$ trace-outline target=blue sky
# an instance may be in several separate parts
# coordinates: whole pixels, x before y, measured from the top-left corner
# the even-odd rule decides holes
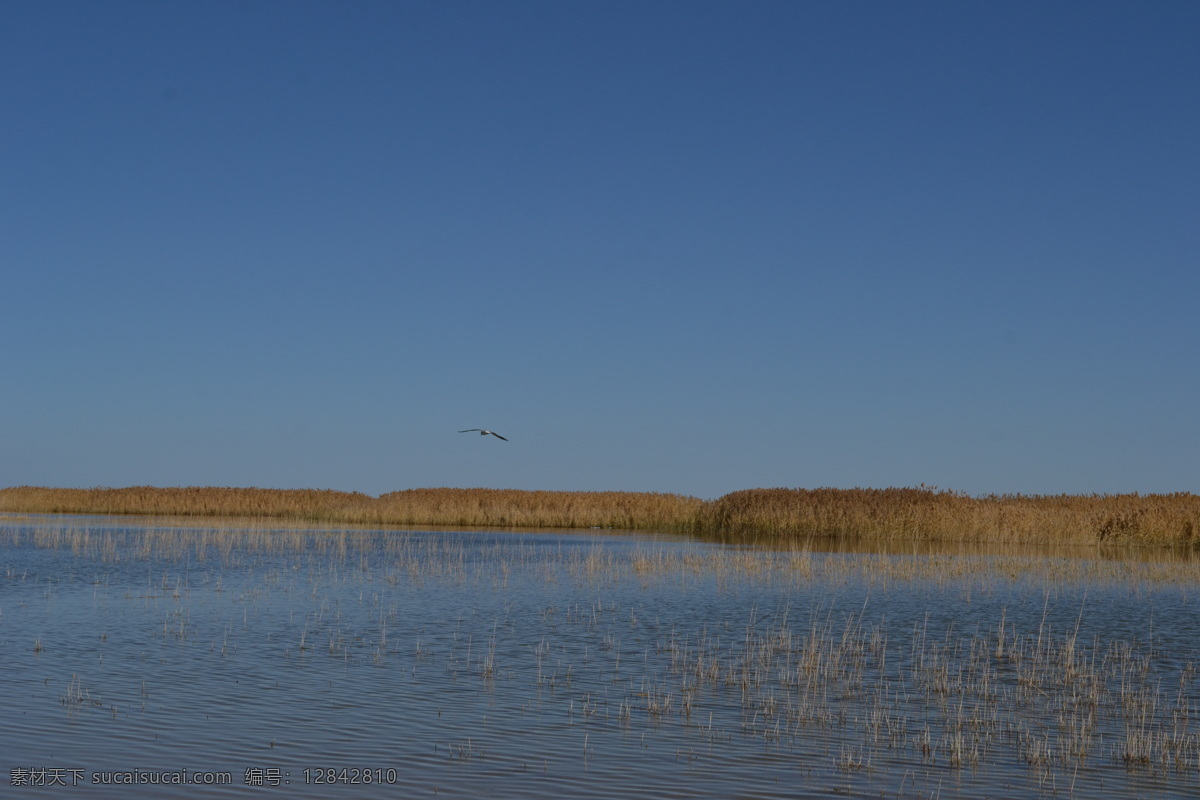
[[[218,485],[382,491],[431,486],[680,492],[708,498],[749,487],[934,485],[976,494],[1200,491],[1200,3],[1162,2],[69,2],[10,0],[0,30],[0,287],[0,486]],[[455,432],[492,427],[511,441]]]

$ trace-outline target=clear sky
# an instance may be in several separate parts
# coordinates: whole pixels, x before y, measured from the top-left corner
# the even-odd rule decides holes
[[[385,491],[434,486],[679,492],[706,498],[753,487],[935,486],[973,493],[1200,492],[1200,2],[1150,2],[613,2],[80,2],[5,0],[0,22],[0,486],[216,485]],[[510,441],[455,431],[491,427]]]

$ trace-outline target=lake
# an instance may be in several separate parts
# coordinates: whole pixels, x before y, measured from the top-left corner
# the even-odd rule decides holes
[[[1200,794],[1200,562],[1193,552],[884,547],[813,541],[793,548],[719,544],[672,536],[606,531],[369,530],[239,520],[199,521],[47,515],[0,515],[0,742],[7,796],[68,795],[124,798],[132,785],[148,796],[609,798],[996,797],[1050,796],[1192,798]]]

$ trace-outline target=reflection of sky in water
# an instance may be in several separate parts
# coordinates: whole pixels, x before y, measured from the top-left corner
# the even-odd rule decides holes
[[[395,768],[400,794],[519,797],[595,796],[631,791],[643,796],[823,796],[833,791],[921,795],[984,797],[1006,783],[1015,796],[1074,780],[1077,792],[1129,796],[1191,797],[1200,787],[1200,746],[1192,742],[1191,765],[1180,773],[1127,768],[1111,751],[1124,729],[1112,728],[1084,765],[1059,761],[1042,773],[1023,762],[1011,735],[997,731],[979,768],[953,769],[944,757],[925,762],[911,743],[927,724],[943,736],[944,711],[926,699],[912,677],[914,634],[919,631],[960,665],[969,659],[971,639],[994,641],[1001,618],[1013,636],[1060,641],[1078,628],[1078,645],[1102,660],[1112,640],[1132,643],[1151,656],[1150,685],[1161,685],[1160,722],[1166,724],[1185,663],[1196,658],[1195,567],[1182,567],[1176,581],[1134,586],[1128,581],[1046,581],[1035,571],[1009,579],[977,571],[952,579],[926,568],[914,580],[884,573],[909,559],[919,568],[927,557],[812,553],[812,578],[799,578],[787,555],[672,539],[596,532],[532,533],[280,530],[208,531],[202,527],[120,527],[109,520],[76,519],[59,535],[59,524],[0,528],[0,667],[7,699],[0,711],[0,747],[6,767],[229,770],[235,787],[177,790],[177,797],[242,792],[246,768],[277,767],[291,776],[289,787],[256,791],[293,794],[374,796],[362,787],[305,787],[304,768]],[[856,687],[834,681],[824,688],[830,720],[799,722],[803,693],[784,678],[813,633],[835,644],[844,634],[884,632],[888,667],[872,666]],[[883,688],[908,698],[905,742],[889,747],[863,734],[871,697]],[[752,648],[787,638],[786,644],[749,690],[736,684],[734,670]],[[1036,707],[1014,714],[1051,742],[1058,735]],[[687,673],[706,657],[722,664],[715,681]],[[1185,689],[1194,707],[1197,681],[1185,672]]]

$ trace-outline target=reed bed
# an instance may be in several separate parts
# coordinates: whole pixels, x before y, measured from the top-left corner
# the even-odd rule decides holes
[[[148,487],[74,489],[24,486],[0,489],[0,512],[267,517],[350,524],[573,528],[611,528],[689,533],[724,539],[804,540],[813,537],[841,537],[864,540],[891,540],[1173,546],[1200,546],[1200,496],[1191,493],[1094,495],[991,495],[979,497],[929,487],[874,489],[753,489],[734,492],[710,501],[684,495],[642,492],[581,492],[470,488],[427,488],[398,491],[375,497],[356,492],[205,487],[162,488]]]
[[[694,528],[728,537],[743,535],[783,539],[801,539],[814,536],[842,536],[867,539],[1010,542],[1060,544],[1196,545],[1200,525],[1200,496],[1191,493],[1096,495],[991,495],[979,497],[922,486],[917,488],[859,489],[754,489],[731,493],[703,506]]]
[[[374,501],[367,515],[342,521],[411,524],[435,524],[480,526],[647,529],[687,529],[703,502],[697,498],[673,494],[629,492],[585,492],[434,488],[405,490],[382,495]]]
[[[23,486],[0,490],[0,511],[42,513],[62,513],[134,515],[274,517],[304,519],[328,519],[330,514],[371,502],[369,495],[331,490],[287,490],[252,488],[194,487],[161,487],[141,486],[118,488],[52,488]]]
[[[703,501],[693,497],[658,493],[534,491],[483,489],[430,488],[399,491],[373,497],[355,492],[212,487],[161,488],[149,487],[74,489],[21,486],[0,490],[0,512],[265,517],[351,524],[390,525],[431,525],[569,528],[676,529],[689,526]]]

